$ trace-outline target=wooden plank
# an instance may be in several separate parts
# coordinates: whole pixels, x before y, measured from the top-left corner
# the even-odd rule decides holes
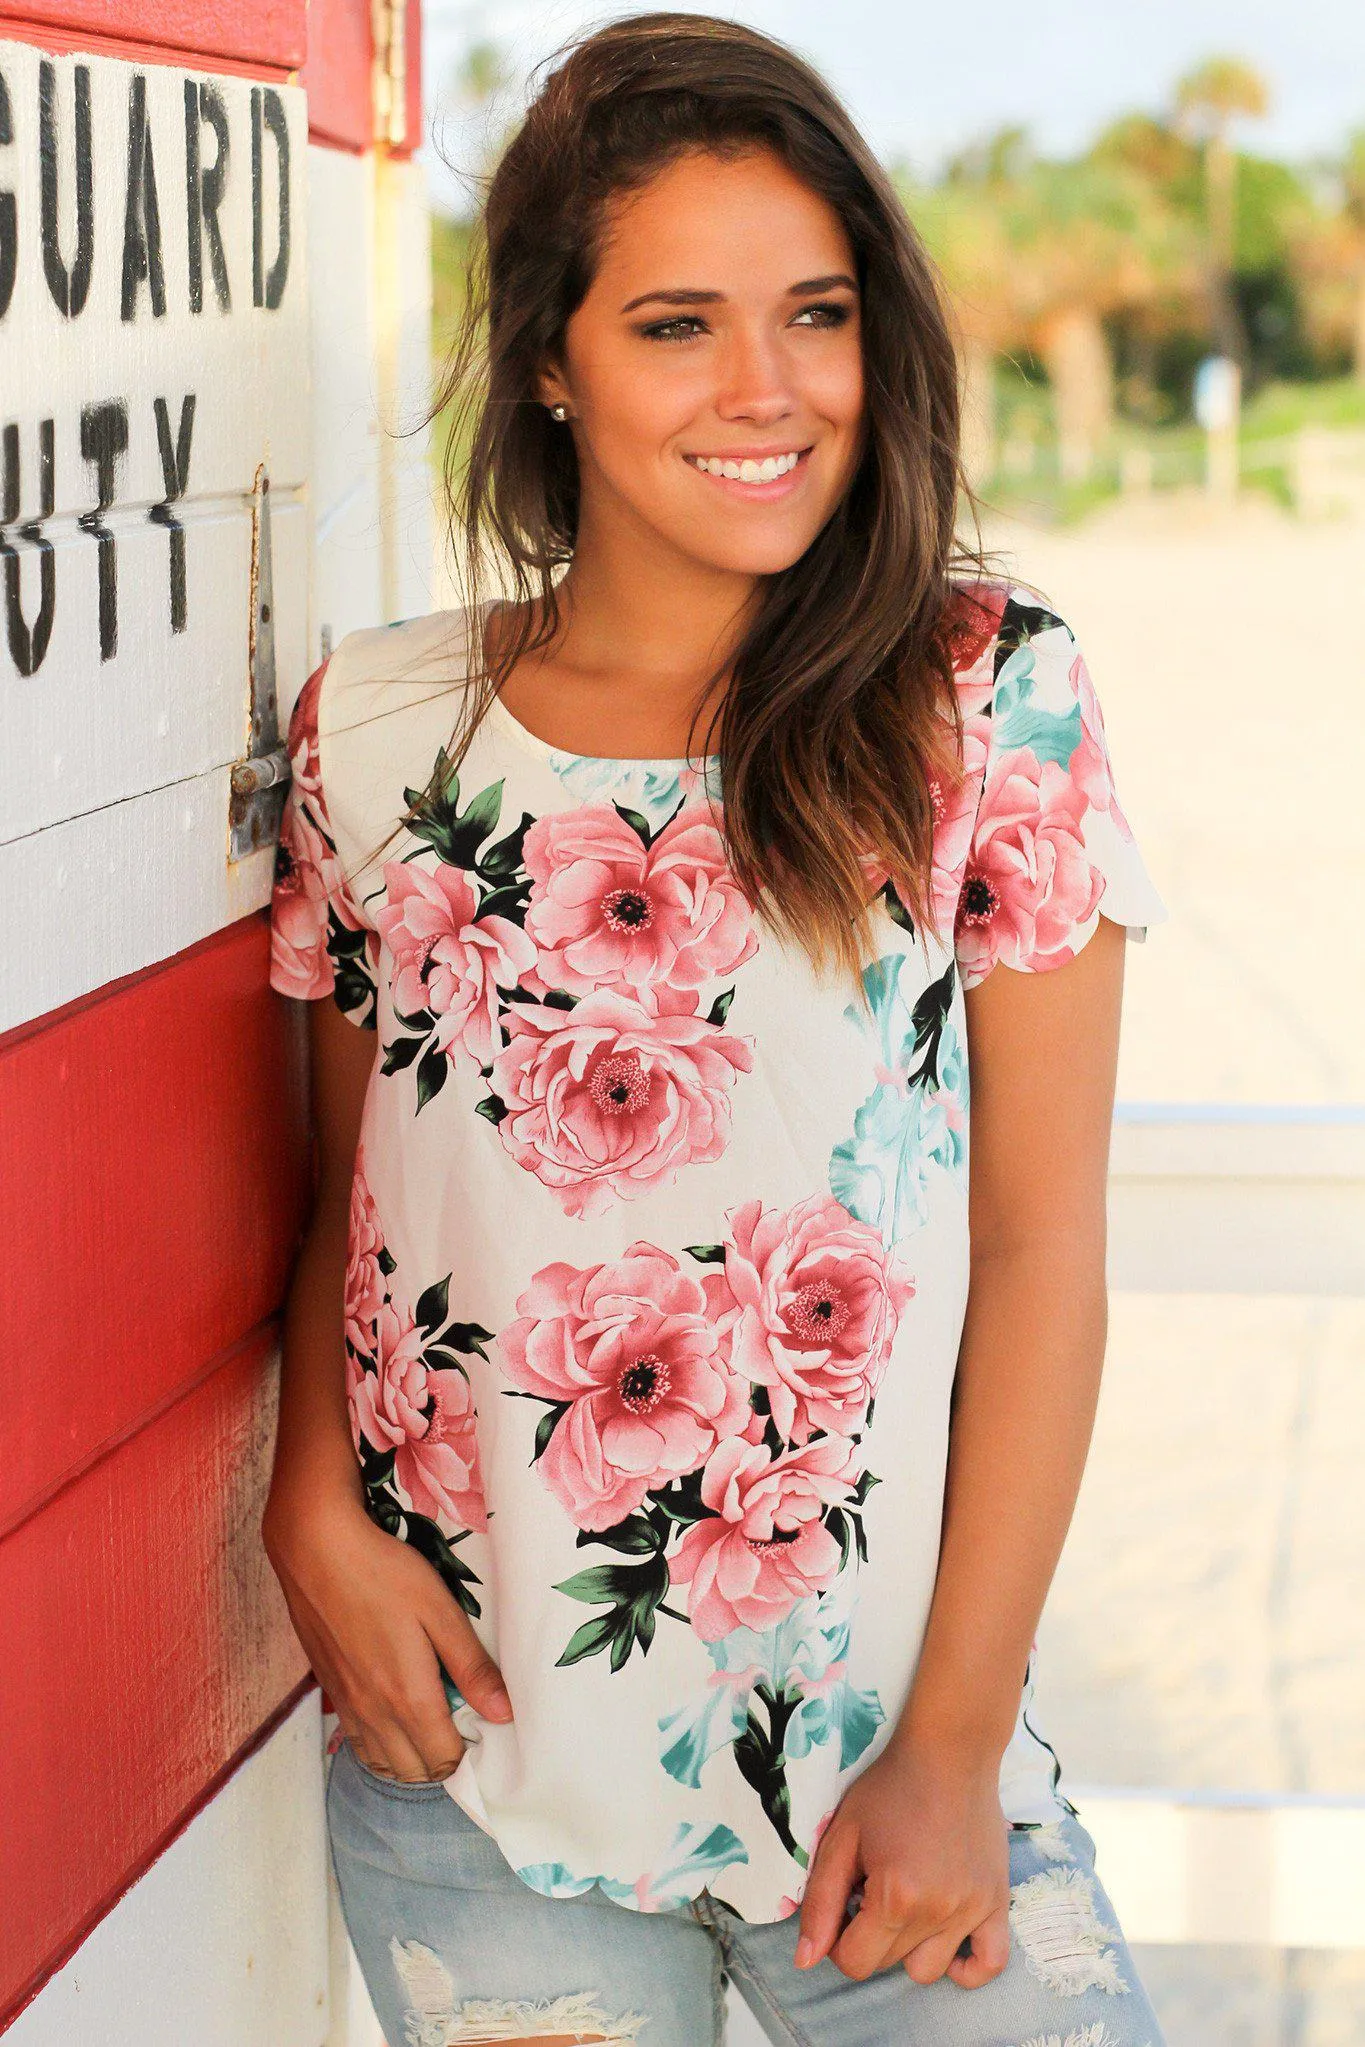
[[[291,71],[303,62],[307,41],[307,0],[24,0],[0,6],[0,29],[31,40],[42,38],[48,47],[74,49],[100,42],[200,54],[252,67]]]
[[[6,2047],[67,2047],[97,2040],[101,2047],[146,2047],[153,2042],[191,2042],[200,2047],[321,2047],[327,2026],[329,1928],[319,1695],[313,1686],[282,1722],[250,1755],[104,1919],[5,2033]]]
[[[299,485],[308,476],[307,377],[306,101],[300,89],[93,56],[49,58],[27,44],[2,42],[0,64],[13,138],[3,152],[5,184],[15,201],[15,276],[0,316],[6,367],[2,422],[17,431],[17,482],[2,513],[8,526],[68,519],[97,505],[139,509],[249,493],[256,464],[266,457],[275,488]],[[41,182],[44,147],[56,163],[58,207],[56,232],[44,230]],[[40,436],[50,420],[51,481],[43,475]],[[88,94],[89,156],[81,149],[80,109]],[[44,77],[50,74],[51,123],[44,131]]]
[[[0,1461],[0,1530],[11,1527],[104,1449],[126,1437],[278,1309],[309,1196],[305,1043],[300,1011],[267,988],[268,926],[262,913],[232,926],[174,961],[0,1042],[0,1127],[5,1128],[6,1170],[0,1181],[0,1312],[9,1356],[43,1360],[42,1369],[11,1373],[4,1459]]]
[[[310,0],[308,58],[302,77],[308,96],[310,131],[314,140],[359,153],[372,149],[375,139],[372,19],[370,0]],[[393,154],[408,158],[423,142],[422,24],[419,0],[406,0],[404,33],[406,65],[405,139],[391,145]]]
[[[0,1541],[0,1639],[5,1643],[6,1670],[0,1703],[0,2015],[17,2008],[153,1859],[209,1786],[307,1672],[258,1534],[274,1425],[277,1378],[274,1331],[267,1327],[233,1353],[211,1375]],[[97,1377],[107,1326],[92,1316],[86,1330],[86,1379]],[[160,1283],[173,1293],[182,1275],[165,1265]],[[68,1382],[73,1401],[85,1387]]]
[[[311,134],[315,141],[359,153],[371,148],[374,136],[370,0],[311,0],[308,54],[301,81],[307,93]]]
[[[0,705],[8,757],[25,768],[5,790],[0,846],[228,766],[247,750],[251,694],[247,626],[251,600],[251,518],[248,500],[199,504],[185,511],[186,594],[193,629],[173,632],[167,534],[132,512],[109,521],[117,540],[121,590],[118,659],[100,663],[99,575],[95,542],[71,526],[53,537],[58,601],[50,647],[39,674],[22,678],[0,658]],[[280,675],[302,680],[308,671],[308,512],[305,500],[270,492],[276,647]],[[37,550],[20,545],[20,588],[29,615],[37,609]],[[181,852],[178,833],[156,850],[168,881]],[[220,855],[226,850],[227,807],[208,833]],[[43,937],[61,946],[61,929],[55,924]]]

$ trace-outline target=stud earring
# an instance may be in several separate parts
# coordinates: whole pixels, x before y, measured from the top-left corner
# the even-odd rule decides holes
[[[558,403],[549,407],[552,418],[556,421],[562,423],[568,418],[568,407],[562,403]]]

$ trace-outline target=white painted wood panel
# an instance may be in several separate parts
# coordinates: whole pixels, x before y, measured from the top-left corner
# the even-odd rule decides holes
[[[7,773],[0,847],[165,786],[227,766],[247,751],[250,696],[248,625],[250,604],[251,509],[248,497],[197,502],[185,509],[188,596],[195,632],[169,636],[162,603],[142,600],[164,593],[166,536],[134,510],[111,512],[108,523],[117,540],[122,581],[139,598],[123,608],[118,659],[99,665],[97,572],[92,542],[69,529],[54,539],[62,596],[47,657],[33,678],[0,673],[0,711],[13,778]],[[307,671],[308,508],[301,494],[282,493],[270,491],[276,650],[279,672],[301,682]],[[36,589],[36,557],[29,552],[20,560],[20,587]]]
[[[169,494],[154,408],[164,402],[174,443],[185,399],[194,398],[187,471],[176,497],[232,495],[248,488],[257,459],[267,458],[276,487],[300,484],[308,472],[306,102],[303,90],[160,64],[137,64],[93,55],[51,56],[28,44],[1,42],[0,67],[14,139],[0,154],[0,185],[15,194],[17,263],[11,300],[0,309],[0,422],[19,426],[22,519],[39,516],[38,437],[40,421],[53,421],[54,515],[86,513],[96,503],[96,465],[82,451],[82,409],[113,408],[112,448],[126,429],[126,450],[117,458],[117,504],[145,508]],[[42,106],[46,76],[52,80],[55,233],[44,234],[41,180]],[[78,207],[78,104],[89,98],[89,202]],[[201,159],[192,201],[187,179],[190,127]],[[83,280],[81,214],[85,212],[88,283]],[[253,130],[259,130],[259,177],[253,180]],[[226,139],[226,158],[218,178],[218,128]],[[191,91],[197,119],[186,116]]]
[[[6,2032],[6,2047],[71,2047],[96,2040],[100,2047],[149,2047],[149,2043],[190,2042],[202,2047],[321,2047],[328,2034],[328,1923],[319,1694],[314,1689],[119,1902]]]
[[[102,808],[0,848],[0,954],[6,966],[0,982],[0,1031],[9,1028],[121,976],[162,961],[269,900],[274,851],[270,846],[235,864],[227,860],[230,770],[227,766]]]
[[[328,628],[333,646],[352,628],[383,622],[379,476],[379,385],[373,347],[373,245],[375,229],[374,173],[371,157],[315,147],[309,151],[309,235],[312,260],[310,332],[312,357],[313,504],[315,517],[313,645]]]

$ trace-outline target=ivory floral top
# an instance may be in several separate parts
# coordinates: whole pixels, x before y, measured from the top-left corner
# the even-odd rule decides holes
[[[437,799],[366,865],[430,774],[454,727],[466,616],[457,611],[349,633],[303,685],[288,727],[292,772],[272,904],[272,985],[286,995],[332,999],[376,1044],[354,1175],[344,1321],[350,1417],[371,1515],[433,1562],[506,1678],[515,1719],[491,1724],[450,1688],[467,1753],[446,1787],[535,1891],[567,1897],[596,1884],[628,1909],[665,1910],[707,1888],[747,1920],[772,1921],[797,1909],[814,1844],[848,1783],[884,1746],[908,1692],[935,1579],[950,1395],[968,1285],[969,1079],[963,993],[997,967],[1038,972],[1070,960],[1106,914],[1138,934],[1165,915],[1115,793],[1100,708],[1071,630],[1022,589],[994,586],[959,654],[966,775],[939,793],[933,931],[916,934],[889,881],[878,892],[865,1012],[754,914],[729,873],[716,817],[717,764],[585,757],[547,745],[496,703]],[[1055,1756],[1032,1725],[1030,1670],[1000,1784],[1008,1820],[1044,1824],[1064,1807]]]

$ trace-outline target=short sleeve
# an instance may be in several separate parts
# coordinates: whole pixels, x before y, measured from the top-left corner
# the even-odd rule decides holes
[[[1004,605],[993,653],[993,683],[987,705],[966,723],[968,758],[979,762],[980,789],[955,915],[955,950],[964,989],[977,984],[1000,962],[1024,971],[1049,970],[1074,958],[1106,915],[1137,939],[1168,916],[1117,796],[1101,710],[1083,655],[1065,620],[1012,594]]]
[[[378,933],[363,920],[343,873],[321,783],[318,737],[318,706],[329,656],[308,676],[291,713],[287,738],[292,777],[283,809],[270,906],[270,985],[282,994],[311,1000],[331,995],[344,1015],[360,1028],[377,1029]]]

